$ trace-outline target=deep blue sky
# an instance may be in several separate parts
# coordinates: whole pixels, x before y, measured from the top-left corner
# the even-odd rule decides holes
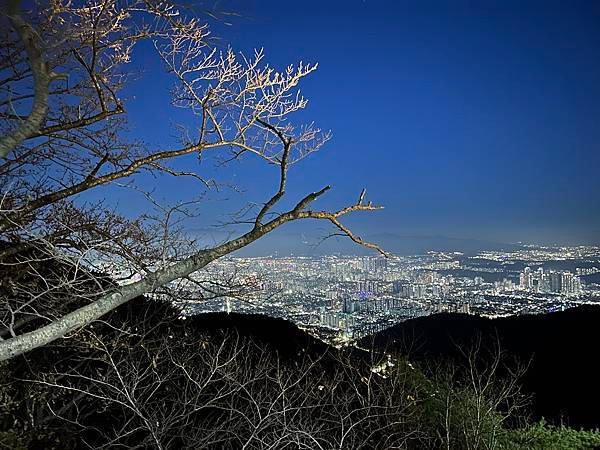
[[[301,87],[310,104],[302,118],[314,120],[324,128],[332,129],[335,138],[320,151],[290,173],[292,197],[332,184],[334,188],[324,207],[354,200],[363,186],[368,188],[369,198],[386,206],[386,210],[351,222],[362,234],[440,235],[485,239],[505,242],[528,241],[533,242],[600,243],[600,1],[524,2],[420,2],[357,0],[331,1],[231,1],[219,3],[216,8],[240,13],[231,26],[215,26],[215,33],[238,50],[250,53],[253,47],[264,47],[267,61],[278,68],[300,60],[319,63],[319,68]],[[269,197],[277,173],[249,162],[228,169],[224,177],[240,184],[245,190],[244,199],[257,201]],[[163,87],[164,79],[158,76],[139,84],[130,110],[141,114],[145,137],[163,139],[152,134],[153,124],[169,122],[148,90]],[[176,195],[179,188],[175,183],[165,187],[167,195]],[[207,221],[213,212],[206,210]]]

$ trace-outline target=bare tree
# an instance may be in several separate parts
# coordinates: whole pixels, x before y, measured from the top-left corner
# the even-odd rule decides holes
[[[505,370],[504,357],[495,350],[488,355],[477,346],[465,353],[466,365],[436,366],[430,378],[399,355],[379,349],[368,351],[351,348],[335,349],[289,329],[283,332],[259,333],[205,319],[178,321],[176,309],[169,303],[137,299],[69,337],[35,350],[35,357],[4,362],[8,377],[0,380],[0,395],[8,392],[6,410],[0,413],[0,420],[18,441],[44,446],[55,442],[59,448],[137,448],[308,448],[312,449],[353,448],[500,448],[507,432],[506,421],[514,419],[522,402],[517,383],[521,370]]]
[[[482,339],[479,335],[468,349],[457,347],[463,359],[457,363],[447,361],[436,366],[431,372],[436,383],[436,390],[430,400],[438,406],[433,409],[438,417],[433,418],[439,422],[438,433],[438,444],[444,448],[489,449],[498,448],[501,435],[508,420],[517,421],[521,412],[527,403],[527,398],[521,391],[520,382],[527,369],[527,365],[517,361],[511,361],[502,350],[499,339],[487,342],[485,348],[482,344]]]
[[[39,371],[28,382],[33,391],[37,385],[46,394],[24,400],[32,404],[38,401],[36,420],[31,426],[41,430],[50,424],[68,429],[77,440],[91,448],[119,447],[130,448],[135,444],[142,448],[244,448],[253,449],[276,448],[401,448],[423,437],[418,431],[417,402],[419,396],[405,365],[390,366],[383,372],[371,369],[389,360],[378,356],[372,362],[332,348],[322,351],[310,348],[292,357],[278,354],[277,349],[249,337],[241,336],[233,330],[209,331],[190,328],[182,332],[183,325],[149,319],[136,323],[130,319],[120,321],[110,320],[113,330],[109,334],[88,328],[78,335],[79,348],[66,359],[47,371]]]
[[[249,58],[228,49],[218,49],[212,44],[208,28],[193,11],[160,0],[121,0],[36,2],[31,12],[22,10],[19,0],[11,0],[3,13],[0,40],[0,131],[0,153],[6,158],[0,165],[0,229],[2,236],[0,258],[3,274],[0,313],[0,360],[11,358],[71,333],[131,299],[183,279],[212,262],[259,239],[287,222],[303,219],[324,220],[358,244],[385,253],[376,245],[363,240],[340,221],[348,213],[380,209],[365,200],[364,189],[356,202],[336,210],[313,210],[313,203],[330,189],[329,185],[309,193],[282,210],[276,210],[285,194],[289,169],[320,148],[332,136],[312,124],[296,126],[291,123],[292,114],[308,105],[296,86],[318,67],[314,64],[291,65],[280,72],[265,64],[262,49]],[[239,223],[248,227],[240,234],[211,247],[201,246],[178,226],[199,199],[195,193],[173,205],[163,205],[153,199],[151,190],[140,188],[139,177],[150,173],[156,178],[158,190],[164,177],[183,177],[198,181],[198,193],[210,190],[216,186],[200,162],[210,157],[224,165],[251,155],[278,169],[278,181],[271,196],[249,209]],[[168,148],[130,139],[127,130],[129,115],[121,92],[137,75],[129,62],[136,57],[134,50],[142,42],[149,42],[173,79],[171,104],[189,113],[188,126],[166,127],[165,134],[179,133],[178,145]],[[113,201],[92,201],[88,192],[112,186],[139,189],[148,201],[148,213],[134,218],[124,216]],[[70,268],[58,277],[48,278],[39,267],[57,259]],[[108,267],[126,277],[139,276],[126,282],[112,283],[97,275]]]

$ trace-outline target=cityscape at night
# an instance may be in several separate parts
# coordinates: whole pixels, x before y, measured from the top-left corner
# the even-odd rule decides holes
[[[600,0],[427,0],[257,0],[4,0],[0,2],[0,450],[157,449],[330,450],[581,450],[600,449],[600,370],[597,365],[600,317]]]
[[[217,311],[254,313],[258,311],[270,316],[289,319],[325,341],[340,344],[380,331],[407,319],[443,312],[455,312],[492,318],[516,315],[550,313],[585,304],[600,303],[600,247],[592,246],[562,247],[544,247],[528,245],[514,251],[486,251],[471,255],[458,252],[434,252],[412,256],[306,256],[234,258],[219,261],[195,275],[199,280],[221,273],[236,274],[238,284],[251,286],[243,299],[226,296],[212,300],[187,300],[182,308],[184,316]]]

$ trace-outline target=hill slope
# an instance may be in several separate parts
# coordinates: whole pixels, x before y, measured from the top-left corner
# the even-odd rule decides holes
[[[409,359],[422,362],[438,358],[448,358],[459,361],[463,358],[460,349],[469,349],[480,335],[483,345],[488,347],[499,341],[502,350],[524,362],[532,360],[523,380],[525,392],[533,394],[533,413],[536,418],[543,417],[554,422],[563,422],[570,425],[596,428],[600,426],[600,371],[597,363],[600,339],[600,307],[584,306],[552,314],[495,319],[490,319],[458,314],[441,314],[409,320],[377,334],[370,339],[363,340],[362,345],[374,345],[379,348],[390,347],[408,355]]]

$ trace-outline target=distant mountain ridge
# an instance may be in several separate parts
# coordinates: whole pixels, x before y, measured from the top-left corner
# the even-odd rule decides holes
[[[372,251],[359,246],[348,239],[343,237],[336,237],[322,241],[319,235],[308,235],[300,233],[280,233],[270,236],[266,236],[260,240],[237,252],[235,256],[263,256],[270,255],[287,256],[291,255],[302,256],[318,256],[330,254],[355,255],[365,255],[372,254]],[[362,236],[365,240],[376,243],[389,252],[399,255],[413,255],[424,254],[430,251],[461,252],[467,254],[474,254],[486,250],[492,251],[515,250],[523,247],[519,244],[501,243],[492,241],[441,236],[413,235],[399,235],[391,233],[381,233]]]
[[[378,242],[390,251],[394,253],[403,255],[414,254],[421,254],[430,251],[434,251],[461,252],[469,254],[477,253],[486,250],[492,251],[511,250],[522,248],[520,244],[501,243],[493,241],[475,239],[440,236],[404,236],[387,233],[369,236],[369,238]]]

